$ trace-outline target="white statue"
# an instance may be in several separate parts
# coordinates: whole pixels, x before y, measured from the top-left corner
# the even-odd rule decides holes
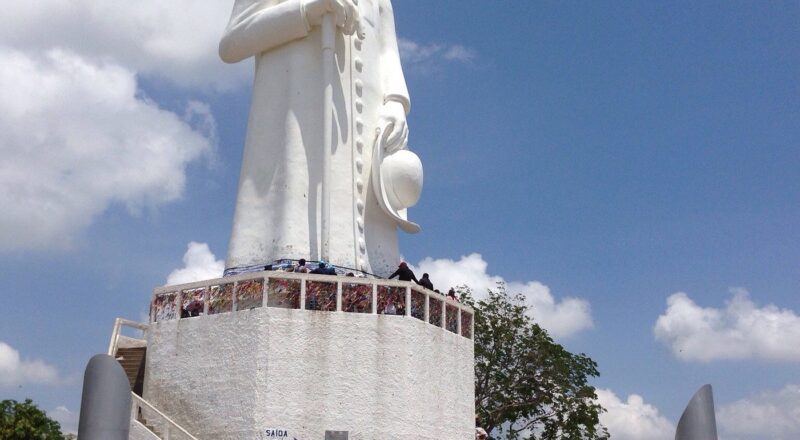
[[[397,226],[408,232],[417,232],[420,228],[406,219],[406,209],[418,201],[422,184],[421,162],[407,147],[408,130],[406,122],[410,101],[399,58],[391,0],[236,0],[228,27],[219,46],[221,59],[231,64],[255,56],[255,78],[236,207],[226,269],[266,263],[285,258],[327,259],[332,264],[384,275],[389,273],[398,263]]]

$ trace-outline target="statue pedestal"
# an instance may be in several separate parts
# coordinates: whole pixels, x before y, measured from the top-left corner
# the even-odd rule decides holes
[[[148,343],[144,398],[200,439],[324,439],[326,431],[347,431],[350,440],[395,439],[465,440],[474,438],[474,363],[471,310],[431,292],[402,282],[266,272],[257,275],[264,293],[260,303],[238,299],[235,303],[254,307],[180,319],[164,310],[164,304],[191,304],[192,298],[202,298],[206,314],[214,297],[212,287],[234,282],[233,297],[252,288],[254,274],[189,285],[159,288],[154,297],[153,321],[146,333]],[[297,282],[305,301],[287,303],[292,306],[334,307],[332,311],[325,311],[270,307],[272,297],[287,294],[276,287],[283,276]],[[356,314],[352,296],[348,295],[357,280],[374,301]],[[313,280],[322,280],[335,287],[333,300],[326,303],[322,297],[310,302],[311,295],[320,295]],[[401,294],[396,307],[404,316],[376,314],[386,308],[386,296],[394,292]]]

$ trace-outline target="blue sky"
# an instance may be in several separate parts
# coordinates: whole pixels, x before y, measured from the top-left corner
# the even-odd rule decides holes
[[[501,278],[529,296],[536,317],[570,350],[585,352],[599,363],[601,375],[595,382],[609,411],[605,419],[616,439],[668,439],[687,400],[702,383],[713,384],[722,439],[787,439],[800,437],[800,382],[796,376],[800,355],[800,6],[795,2],[504,2],[396,0],[394,6],[412,104],[410,146],[423,159],[426,189],[410,216],[424,227],[422,234],[401,237],[403,256],[444,285],[461,278],[480,288]],[[229,2],[139,1],[128,10],[92,1],[43,0],[8,7],[0,21],[0,154],[0,282],[0,398],[32,398],[70,425],[79,407],[82,369],[92,354],[104,351],[115,317],[142,318],[152,288],[163,284],[176,268],[202,269],[224,257],[229,237],[249,101],[250,62],[228,67],[216,59],[216,44],[230,12]],[[209,245],[195,247],[183,262],[190,241]],[[772,408],[774,421],[757,416]]]

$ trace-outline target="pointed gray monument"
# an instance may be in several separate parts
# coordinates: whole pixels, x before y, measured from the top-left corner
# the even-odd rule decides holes
[[[81,440],[128,440],[130,427],[131,405],[131,393],[128,378],[122,367],[113,357],[103,354],[98,354],[89,361],[85,371],[79,423],[78,436]]]
[[[716,427],[715,414],[712,390],[711,386],[706,384],[697,391],[690,401],[683,413],[679,421],[676,431],[675,440],[718,440]]]

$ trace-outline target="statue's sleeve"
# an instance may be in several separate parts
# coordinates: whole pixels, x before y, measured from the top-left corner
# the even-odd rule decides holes
[[[393,9],[390,0],[380,0],[381,40],[381,62],[382,82],[384,98],[384,102],[392,100],[400,102],[404,107],[407,114],[410,112],[410,99],[401,64],[395,27]]]
[[[219,53],[222,60],[228,63],[234,63],[294,40],[307,36],[310,29],[306,20],[301,0],[236,0],[233,8],[232,15],[219,46]]]

